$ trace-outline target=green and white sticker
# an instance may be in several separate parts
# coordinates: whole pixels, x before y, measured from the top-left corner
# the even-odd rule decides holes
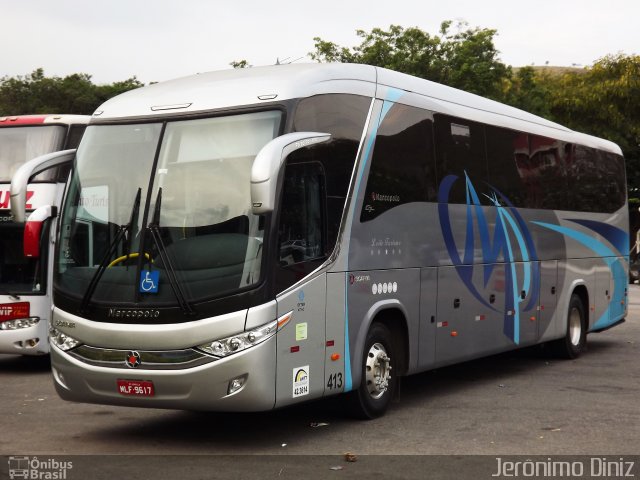
[[[304,323],[300,323],[296,324],[296,341],[306,340],[307,338],[307,324],[305,321]]]

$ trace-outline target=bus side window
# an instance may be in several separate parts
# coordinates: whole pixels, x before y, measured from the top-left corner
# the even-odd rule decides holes
[[[29,183],[40,183],[38,182],[48,183],[59,182],[63,183],[67,181],[70,170],[71,170],[72,164],[71,162],[67,162],[67,163],[49,168],[43,171],[32,177],[29,181]]]
[[[472,121],[440,114],[435,114],[435,129],[437,168],[439,182],[449,175],[456,175],[458,179],[451,190],[449,197],[449,203],[466,203],[466,190],[465,173],[474,185],[479,186],[488,181],[488,170],[486,158],[485,134],[483,125]],[[489,205],[489,199],[480,194],[479,199],[482,204]]]
[[[539,204],[527,205],[532,208],[537,208],[563,210],[568,210],[568,199],[567,192],[568,188],[566,172],[567,164],[567,157],[571,152],[571,147],[566,148],[566,143],[555,139],[534,135],[529,135],[530,147],[530,160],[532,168],[532,176],[541,193]]]
[[[75,125],[70,127],[68,135],[66,140],[65,149],[77,149],[78,146],[86,128],[86,125]]]
[[[487,153],[490,185],[505,197],[499,201],[504,205],[507,201],[515,207],[536,206],[536,189],[530,185],[529,139],[528,134],[488,125],[485,128],[487,147]]]
[[[370,167],[360,221],[366,222],[374,219],[395,207],[414,202],[427,202],[436,200],[434,154],[433,156],[432,113],[429,111],[396,103],[389,110],[383,119],[378,130]]]
[[[279,235],[279,265],[287,266],[310,261],[324,257],[326,240],[325,227],[326,210],[325,177],[322,166],[319,162],[307,162],[303,163],[289,163],[285,170],[280,214]]]
[[[626,204],[626,175],[623,157],[612,153],[599,151],[599,160],[604,166],[603,173],[606,196],[608,201],[604,202],[601,210],[608,212],[614,212]]]

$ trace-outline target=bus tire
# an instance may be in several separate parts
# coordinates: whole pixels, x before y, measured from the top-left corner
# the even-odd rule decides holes
[[[361,363],[362,375],[360,385],[357,390],[351,392],[351,410],[356,417],[364,419],[372,419],[382,416],[388,408],[396,391],[397,377],[393,371],[398,354],[396,350],[392,335],[387,327],[380,323],[374,323],[370,328],[367,334]]]
[[[571,295],[567,316],[567,327],[564,337],[554,342],[553,346],[556,354],[561,358],[574,359],[581,355],[586,348],[586,341],[587,325],[584,305],[580,297],[575,293]]]

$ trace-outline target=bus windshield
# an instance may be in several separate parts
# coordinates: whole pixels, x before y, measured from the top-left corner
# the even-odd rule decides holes
[[[24,224],[18,224],[11,222],[9,216],[0,216],[2,223],[0,234],[0,294],[33,294],[44,293],[44,282],[43,265],[46,259],[28,258],[23,255],[23,240]]]
[[[13,175],[17,169],[27,161],[44,154],[56,151],[62,148],[65,137],[66,128],[62,126],[24,126],[18,127],[0,128],[0,182],[10,182]]]
[[[88,128],[78,150],[75,167],[62,215],[61,240],[57,256],[56,288],[73,296],[83,295],[83,302],[138,303],[169,306],[224,295],[256,284],[260,276],[264,219],[251,213],[250,176],[253,161],[261,148],[279,133],[281,117],[279,110],[229,116],[153,123],[118,125],[95,125]]]

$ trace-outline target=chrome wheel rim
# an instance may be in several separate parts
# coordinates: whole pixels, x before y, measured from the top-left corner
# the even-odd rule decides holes
[[[575,307],[571,309],[569,317],[569,335],[570,341],[573,346],[578,346],[580,343],[582,328],[581,316],[579,310]]]
[[[365,376],[366,386],[370,396],[374,399],[378,399],[383,396],[388,389],[391,376],[391,370],[390,359],[384,347],[381,343],[374,343],[371,347],[367,354],[365,365]]]

